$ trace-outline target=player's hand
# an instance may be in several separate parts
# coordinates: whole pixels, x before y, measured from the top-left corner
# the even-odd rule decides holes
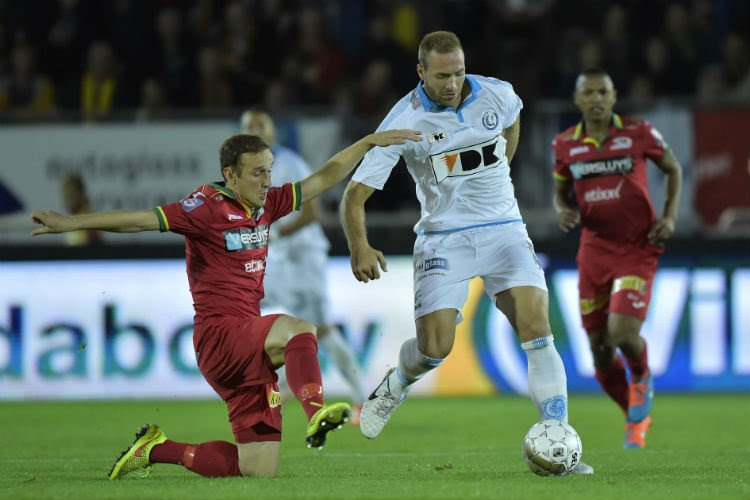
[[[558,223],[560,227],[563,231],[567,232],[573,228],[580,223],[580,215],[579,211],[571,208],[563,208],[557,212]]]
[[[36,229],[30,233],[34,236],[42,234],[68,232],[76,229],[73,225],[70,217],[54,211],[34,211],[32,214],[32,218],[34,222],[40,224],[42,227]]]
[[[395,130],[389,130],[371,134],[366,138],[369,144],[383,147],[398,144],[403,144],[407,141],[417,142],[421,141],[421,132],[419,131],[404,129],[399,129]]]
[[[380,278],[380,268],[383,272],[387,272],[387,263],[384,257],[383,253],[367,245],[353,249],[351,253],[351,265],[353,273],[358,281],[366,283],[371,280],[375,280]]]
[[[675,229],[675,222],[673,218],[669,217],[663,217],[654,223],[649,232],[648,235],[649,242],[653,245],[661,245],[665,240],[670,238],[673,234]]]

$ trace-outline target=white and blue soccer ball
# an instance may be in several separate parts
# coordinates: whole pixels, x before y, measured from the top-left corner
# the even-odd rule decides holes
[[[523,458],[529,468],[535,473],[542,476],[561,476],[567,474],[580,463],[582,455],[582,445],[579,435],[572,426],[559,420],[548,419],[534,424],[529,430],[524,439],[522,447]]]

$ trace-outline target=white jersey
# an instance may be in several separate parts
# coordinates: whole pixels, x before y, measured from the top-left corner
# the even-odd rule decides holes
[[[319,222],[315,221],[305,226],[291,235],[282,238],[276,237],[269,245],[268,261],[276,261],[294,259],[297,254],[302,255],[309,251],[316,251],[327,253],[329,248],[329,242],[325,235]],[[304,159],[299,155],[290,149],[282,146],[274,146],[272,150],[274,161],[272,172],[273,185],[280,186],[289,182],[297,182],[310,175],[311,171]],[[287,225],[300,215],[300,211],[294,211],[279,221],[279,225]]]
[[[382,189],[399,157],[403,157],[410,173],[416,184],[416,194],[421,206],[421,218],[414,227],[416,234],[440,234],[493,225],[522,221],[509,173],[509,166],[506,154],[506,141],[500,133],[515,122],[522,107],[522,102],[508,82],[477,75],[466,75],[466,81],[472,90],[457,109],[439,105],[427,96],[421,83],[394,106],[380,125],[378,131],[392,129],[411,129],[421,131],[424,140],[385,148],[374,148],[367,153],[352,179],[375,189]]]

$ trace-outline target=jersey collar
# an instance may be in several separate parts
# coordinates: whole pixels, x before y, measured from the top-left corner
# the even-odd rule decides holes
[[[426,112],[437,112],[445,110],[457,111],[456,109],[449,106],[444,106],[431,99],[425,91],[423,87],[423,81],[420,81],[416,89],[422,103],[423,109]],[[470,94],[460,103],[459,108],[463,107],[476,99],[476,95],[481,86],[479,82],[473,77],[467,74],[465,80],[469,84]]]
[[[573,140],[579,141],[581,137],[585,131],[585,124],[582,119],[577,125],[574,132],[573,136]],[[617,114],[613,112],[611,119],[611,125],[618,129],[623,129],[622,118]],[[584,141],[588,139],[594,143],[598,142],[595,139],[586,137]]]
[[[225,187],[225,182],[214,182],[209,185],[225,196],[229,198],[240,204],[248,217],[256,217],[260,214],[263,207],[252,209],[248,207],[240,200],[235,196],[234,192],[229,189]]]
[[[224,182],[214,182],[209,184],[212,187],[228,198],[236,200],[236,198],[233,192],[225,187]]]

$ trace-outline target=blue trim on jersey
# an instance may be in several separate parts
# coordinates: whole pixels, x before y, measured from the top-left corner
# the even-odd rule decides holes
[[[430,112],[433,107],[437,108],[441,107],[427,95],[423,88],[423,81],[421,81],[417,86],[416,90],[419,96],[422,103],[423,109],[426,112]]]
[[[477,93],[481,88],[480,84],[473,76],[467,75],[465,80],[469,82],[471,92],[469,96],[459,105],[459,108],[463,108],[476,99]]]
[[[417,235],[429,235],[446,234],[479,228],[512,223],[519,222],[523,222],[523,219],[509,219],[511,220],[500,221],[481,224],[451,229],[444,230],[428,231],[418,232]]]
[[[451,111],[456,112],[458,118],[461,123],[464,121],[463,116],[460,110],[477,98],[476,97],[476,93],[481,89],[480,83],[472,76],[466,74],[466,80],[469,84],[470,90],[470,95],[460,104],[458,110],[449,106],[442,106],[428,96],[423,87],[423,81],[419,83],[416,89],[421,99],[423,108],[425,112],[450,110]]]

